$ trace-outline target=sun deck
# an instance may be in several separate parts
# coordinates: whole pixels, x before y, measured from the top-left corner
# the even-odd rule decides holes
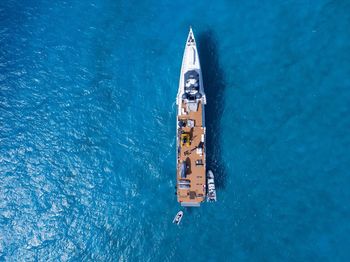
[[[206,169],[205,146],[204,107],[201,101],[198,101],[198,107],[196,111],[190,111],[186,110],[187,104],[183,102],[181,112],[178,116],[178,121],[184,125],[178,127],[178,145],[177,170],[177,197],[179,202],[184,205],[193,206],[198,206],[200,202],[204,201],[206,190]],[[189,139],[188,143],[183,143],[181,135],[185,136],[186,140]],[[182,165],[184,166],[185,170],[182,170]]]

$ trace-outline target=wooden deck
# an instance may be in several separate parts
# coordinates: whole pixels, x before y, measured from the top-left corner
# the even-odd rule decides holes
[[[181,115],[178,115],[178,120],[183,120],[186,122],[189,120],[194,120],[194,127],[187,126],[180,128],[178,127],[178,141],[179,143],[177,165],[177,179],[178,183],[177,188],[177,194],[178,202],[187,203],[199,203],[204,201],[206,192],[206,161],[205,155],[206,151],[205,144],[205,127],[203,127],[203,104],[199,102],[197,112],[190,112],[187,114],[183,112],[186,108],[186,104],[182,105],[183,110]],[[190,188],[183,189],[179,188],[179,182],[181,178],[181,164],[185,161],[187,165],[186,176],[185,180],[190,180]],[[180,137],[183,132],[190,134],[190,146],[183,145]],[[198,152],[197,147],[202,148],[202,153]],[[203,162],[200,166],[196,162]]]

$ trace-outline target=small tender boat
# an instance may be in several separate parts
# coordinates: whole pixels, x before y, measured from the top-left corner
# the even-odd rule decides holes
[[[173,223],[179,225],[183,216],[183,211],[179,211],[176,215],[173,221]]]
[[[208,170],[207,175],[207,202],[215,202],[217,201],[216,194],[215,184],[214,179],[214,175],[212,171],[210,170]]]

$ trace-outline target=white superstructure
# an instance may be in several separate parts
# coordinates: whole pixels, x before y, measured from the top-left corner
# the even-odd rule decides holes
[[[201,67],[197,49],[196,41],[193,34],[192,27],[190,29],[186,43],[185,49],[182,62],[178,92],[176,102],[178,106],[178,115],[181,114],[182,99],[186,93],[191,96],[188,98],[197,98],[193,102],[197,102],[196,100],[200,100],[204,106],[206,103],[206,98],[204,90]]]

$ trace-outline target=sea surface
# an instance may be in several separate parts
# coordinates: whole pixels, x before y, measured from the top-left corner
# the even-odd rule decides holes
[[[102,0],[72,1],[25,1],[3,0],[0,4],[0,261],[350,261],[350,2],[317,0],[283,1],[169,1]],[[204,204],[199,209],[184,209],[178,206],[174,192],[176,166],[175,125],[176,110],[175,103],[182,55],[190,24],[193,28],[198,43],[208,103],[206,109],[208,167],[217,175],[218,203]],[[171,223],[178,210],[184,210],[184,217],[179,227]]]

